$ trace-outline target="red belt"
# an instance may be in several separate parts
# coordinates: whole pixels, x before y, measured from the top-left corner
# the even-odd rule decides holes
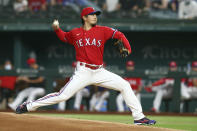
[[[91,69],[95,70],[101,68],[103,66],[98,65],[100,66],[92,66],[88,64],[82,63],[79,64],[82,66],[84,66]]]

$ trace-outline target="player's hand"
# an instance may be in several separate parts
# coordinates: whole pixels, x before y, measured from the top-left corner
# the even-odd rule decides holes
[[[53,22],[52,26],[54,30],[58,30],[59,28],[59,24],[58,20],[55,19]]]

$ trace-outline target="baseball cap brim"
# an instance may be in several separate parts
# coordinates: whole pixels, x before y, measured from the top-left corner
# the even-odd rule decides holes
[[[89,15],[94,15],[92,14],[100,15],[101,13],[101,11],[95,11],[88,14]]]

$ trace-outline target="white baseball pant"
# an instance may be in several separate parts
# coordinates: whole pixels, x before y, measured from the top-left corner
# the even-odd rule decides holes
[[[80,107],[82,100],[83,97],[89,97],[90,95],[90,93],[88,89],[86,88],[84,88],[82,89],[76,93],[74,103],[74,109],[76,110],[80,110]],[[57,110],[61,111],[65,111],[66,107],[66,101],[63,101],[59,103],[57,109]]]
[[[35,101],[27,103],[27,107],[28,111],[32,111],[42,106],[45,106],[54,104],[67,100],[73,96],[76,92],[89,85],[94,85],[103,87],[115,90],[120,91],[127,105],[130,109],[132,111],[132,115],[135,121],[143,118],[145,117],[143,113],[142,112],[142,108],[140,102],[139,102],[131,88],[129,83],[125,80],[119,76],[111,72],[110,72],[103,68],[100,68],[95,70],[85,67],[85,65],[80,65],[80,62],[77,62],[77,65],[74,73],[69,82],[58,92],[52,93],[45,96]]]
[[[124,100],[121,94],[122,93],[119,93],[116,98],[116,103],[118,112],[124,112],[125,111],[124,106]],[[139,101],[140,102],[141,101],[141,97],[140,93],[136,93],[138,94],[135,94],[137,98]]]

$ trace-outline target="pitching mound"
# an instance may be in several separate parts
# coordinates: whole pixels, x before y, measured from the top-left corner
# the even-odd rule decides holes
[[[41,116],[37,116],[26,114],[19,115],[19,114],[12,113],[8,113],[0,112],[0,127],[1,131],[132,131],[146,131],[158,131],[162,130],[163,131],[167,131],[171,129],[158,128],[153,126],[140,126],[125,124],[98,121],[84,120],[65,118],[58,118]]]

